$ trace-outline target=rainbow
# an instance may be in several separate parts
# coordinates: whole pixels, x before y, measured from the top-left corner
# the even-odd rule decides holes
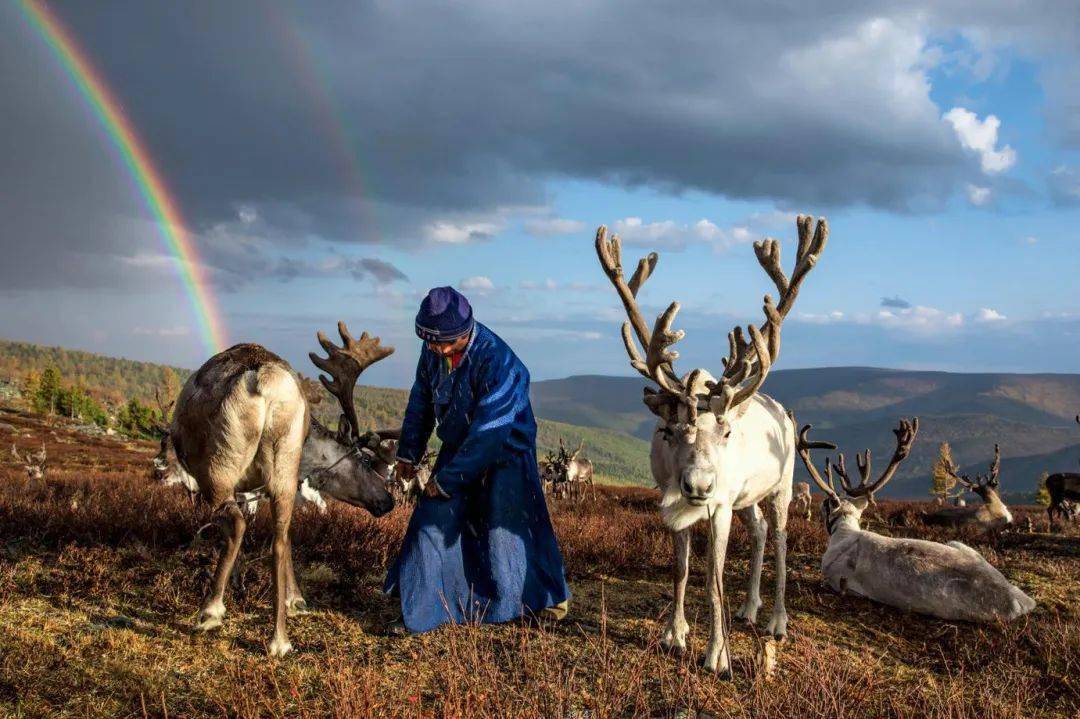
[[[139,194],[154,217],[167,250],[172,257],[196,318],[202,343],[211,355],[228,346],[220,312],[211,291],[204,265],[199,261],[198,252],[187,230],[177,202],[170,192],[160,171],[155,166],[146,148],[124,112],[123,107],[65,27],[45,3],[37,0],[18,0],[24,16],[59,60],[63,68],[103,127],[134,182]]]

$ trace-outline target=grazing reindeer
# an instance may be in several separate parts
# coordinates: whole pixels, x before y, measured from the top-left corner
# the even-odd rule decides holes
[[[1049,522],[1051,529],[1054,524],[1055,516],[1062,517],[1071,522],[1077,510],[1077,504],[1080,500],[1080,473],[1063,472],[1049,475],[1046,480],[1045,485],[1050,497],[1050,503],[1047,508]],[[1080,424],[1080,414],[1075,419]]]
[[[301,476],[310,479],[317,489],[347,503],[364,507],[377,517],[393,509],[393,500],[385,488],[386,459],[370,449],[371,436],[361,437],[353,397],[355,382],[364,369],[394,352],[364,333],[359,340],[353,338],[342,321],[337,324],[344,345],[337,347],[320,332],[317,338],[329,357],[310,356],[314,364],[332,377],[319,376],[322,383],[338,400],[343,412],[336,435],[311,418],[304,386],[285,361],[257,344],[239,344],[214,356],[190,377],[180,393],[160,460],[173,475],[188,475],[224,526],[225,543],[195,629],[203,632],[219,627],[225,613],[224,592],[246,528],[246,519],[237,501],[237,493],[258,492],[270,498],[274,524],[272,552],[274,565],[275,630],[267,652],[278,657],[292,651],[286,630],[286,616],[306,608],[294,575],[289,528]]]
[[[849,481],[842,453],[835,466],[827,459],[825,469],[827,482],[821,477],[810,456],[810,450],[816,448],[835,449],[833,444],[807,440],[810,425],[805,425],[799,433],[798,451],[813,480],[827,495],[821,511],[830,539],[822,561],[822,572],[827,583],[836,591],[847,592],[906,611],[925,614],[948,620],[987,622],[1014,619],[1033,610],[1035,602],[1009,581],[972,548],[955,541],[944,544],[918,539],[886,537],[860,528],[859,522],[874,493],[891,479],[899,465],[908,455],[919,429],[917,418],[910,422],[903,420],[895,431],[896,447],[888,466],[880,477],[867,484],[872,475],[869,449],[857,461],[861,479],[857,486]],[[833,486],[832,469],[837,471],[847,499],[840,497]]]
[[[44,442],[42,442],[42,446],[40,451],[32,454],[28,452],[24,454],[20,453],[15,445],[12,445],[11,452],[15,461],[23,465],[29,480],[40,480],[44,478],[47,467],[47,454]]]
[[[798,514],[803,516],[808,522],[812,517],[812,506],[813,502],[810,485],[806,482],[798,482],[793,484],[794,490],[792,504]]]
[[[572,500],[580,501],[584,498],[587,489],[591,492],[592,498],[595,501],[595,486],[593,480],[593,465],[590,460],[579,458],[585,443],[583,439],[578,449],[571,453],[566,450],[560,438],[559,459],[554,465],[556,474],[553,482],[564,489]]]
[[[730,352],[719,380],[702,368],[679,377],[672,366],[679,353],[669,348],[685,334],[670,328],[680,305],[675,301],[657,319],[651,332],[635,301],[640,288],[657,266],[658,254],[652,253],[640,261],[628,283],[624,278],[619,237],[608,238],[605,226],[597,230],[596,249],[601,265],[617,291],[629,318],[622,328],[623,341],[634,368],[661,389],[645,388],[644,403],[658,418],[651,446],[651,470],[662,493],[660,512],[674,539],[674,610],[662,636],[663,647],[681,652],[686,648],[685,590],[688,575],[691,526],[702,519],[709,522],[710,544],[707,580],[712,622],[710,637],[703,660],[704,668],[730,677],[722,578],[732,514],[737,513],[749,529],[753,543],[748,595],[737,615],[754,624],[760,605],[760,575],[769,524],[775,531],[776,597],[767,632],[777,637],[786,636],[787,616],[784,601],[786,577],[786,526],[795,452],[794,426],[778,402],[758,392],[779,354],[781,324],[793,305],[802,282],[815,265],[828,239],[827,221],[798,216],[797,260],[790,280],[781,267],[779,242],[770,238],[753,245],[758,261],[779,290],[779,302],[766,295],[764,303],[765,321],[760,330],[752,324],[748,328],[749,340],[739,326],[728,334]],[[757,505],[764,500],[769,505],[764,518]],[[645,349],[644,358],[635,340]]]
[[[942,508],[923,515],[923,522],[929,525],[956,527],[976,527],[988,532],[993,532],[1011,524],[1014,519],[999,495],[1000,453],[999,445],[995,444],[994,455],[988,475],[978,475],[973,480],[967,475],[958,474],[958,467],[953,463],[947,464],[945,468],[952,478],[980,497],[983,501],[982,505],[968,507],[964,505]]]

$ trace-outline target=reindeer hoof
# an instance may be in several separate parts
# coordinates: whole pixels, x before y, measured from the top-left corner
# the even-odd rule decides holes
[[[221,617],[206,617],[201,619],[195,627],[195,633],[206,633],[222,626],[223,622]]]
[[[308,614],[309,612],[308,607],[304,598],[298,597],[288,602],[287,609],[287,616],[294,617]]]
[[[786,638],[787,616],[786,615],[774,615],[770,620],[766,628],[766,634],[770,634],[775,638],[779,640]]]
[[[275,638],[270,644],[268,648],[268,655],[272,657],[282,657],[292,651],[292,644],[286,639],[279,639]]]
[[[750,606],[744,605],[735,613],[734,617],[739,620],[744,621],[750,625],[754,625],[756,622],[758,611],[760,607],[760,604],[756,606]]]

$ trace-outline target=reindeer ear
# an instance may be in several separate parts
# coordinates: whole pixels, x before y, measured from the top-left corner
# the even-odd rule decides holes
[[[676,417],[676,412],[678,399],[671,394],[658,392],[650,388],[645,387],[643,401],[650,411],[664,421],[670,424]]]
[[[346,444],[351,443],[351,427],[348,419],[344,413],[339,416],[339,420],[336,437],[339,442]]]
[[[848,500],[857,510],[861,512],[865,510],[869,504],[869,496],[858,496]]]

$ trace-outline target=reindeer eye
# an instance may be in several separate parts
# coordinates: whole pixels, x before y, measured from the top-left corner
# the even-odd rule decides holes
[[[724,439],[730,438],[732,431],[730,428],[724,435]]]

